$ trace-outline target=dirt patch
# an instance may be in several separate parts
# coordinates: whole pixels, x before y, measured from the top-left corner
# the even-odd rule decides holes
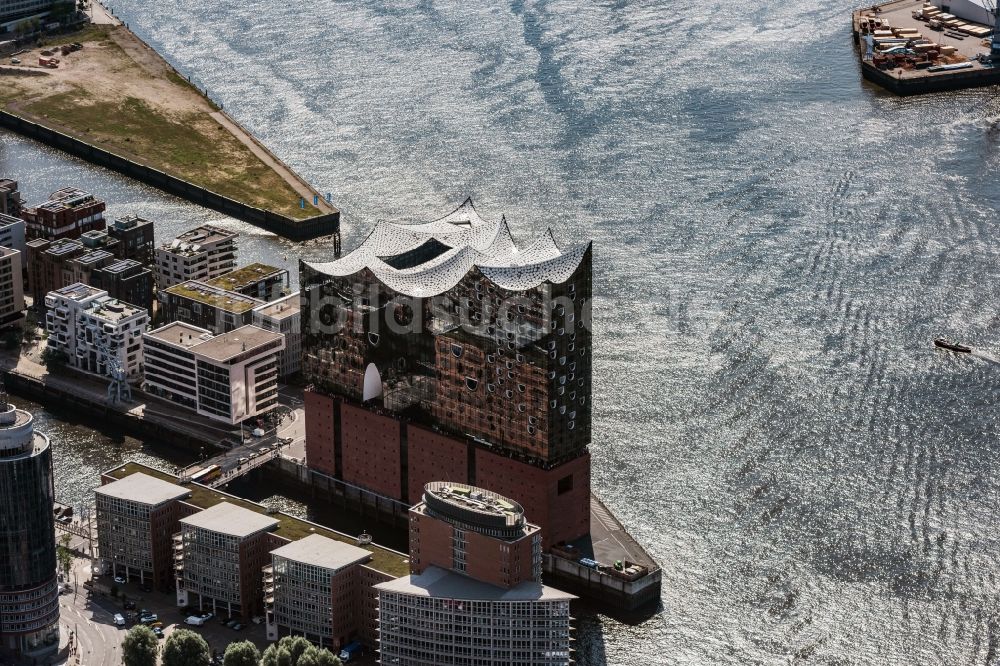
[[[79,34],[62,38],[67,42],[81,42],[84,49],[64,55],[56,49],[59,67],[51,70],[38,65],[41,48],[21,55],[22,65],[4,73],[4,86],[0,86],[0,103],[6,110],[247,204],[300,219],[323,212],[312,207],[308,187],[277,160],[258,149],[254,151],[212,116],[219,109],[168,65],[161,57],[122,26],[93,25]],[[299,198],[305,194],[307,209],[299,209]]]

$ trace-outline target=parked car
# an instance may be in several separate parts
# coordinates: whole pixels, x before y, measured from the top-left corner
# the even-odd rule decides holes
[[[185,624],[192,626],[203,626],[205,623],[207,619],[195,616],[190,616],[185,619]]]
[[[235,619],[230,619],[230,620],[226,622],[226,626],[230,628],[233,628],[234,626],[239,624],[239,622]]]
[[[145,615],[140,617],[140,623],[150,625],[158,621],[158,616],[155,614]]]
[[[114,624],[118,627],[125,627],[126,623],[125,619],[122,614],[118,613],[113,616]]]
[[[237,623],[233,624],[231,628],[235,631],[241,631],[244,627],[242,624],[237,622]]]
[[[152,630],[155,636],[159,639],[163,639],[164,635],[163,631],[161,627],[154,627]]]
[[[126,584],[126,581],[127,582],[125,578],[121,576],[114,576],[113,581],[117,584]]]
[[[18,58],[11,58],[10,63],[13,65],[17,65],[21,64],[21,60]]]
[[[204,611],[205,612],[201,612],[195,613],[195,615],[201,618],[206,620],[210,619],[215,616],[212,612]]]

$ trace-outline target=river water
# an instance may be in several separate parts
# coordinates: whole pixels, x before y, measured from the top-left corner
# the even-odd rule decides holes
[[[997,456],[1000,367],[988,352],[997,347],[1000,104],[995,88],[899,100],[861,82],[848,35],[850,3],[796,0],[689,4],[657,0],[511,0],[507,3],[353,0],[220,3],[124,0],[113,7],[132,27],[343,209],[347,249],[379,218],[429,220],[471,195],[487,217],[504,213],[522,240],[552,225],[563,239],[595,239],[595,425],[593,484],[600,495],[664,567],[663,610],[636,627],[589,615],[581,623],[578,658],[582,664],[1000,664],[1000,466]],[[162,234],[219,217],[9,135],[1,135],[0,172],[19,175],[32,200],[67,182],[106,194],[111,213],[139,212],[157,219]],[[125,457],[138,447],[55,425],[65,463]],[[295,247],[256,231],[243,242],[243,256],[279,260],[328,256],[328,246]],[[930,347],[938,334],[969,341],[988,353],[960,358]],[[76,473],[63,472],[59,483],[75,484]]]

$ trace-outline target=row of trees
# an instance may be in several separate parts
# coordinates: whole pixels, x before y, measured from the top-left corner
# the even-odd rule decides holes
[[[224,666],[342,666],[342,661],[326,649],[318,648],[302,637],[286,637],[271,645],[261,654],[254,644],[248,641],[234,642],[227,647],[223,660]],[[185,629],[176,629],[165,641],[162,652],[162,666],[210,666],[212,661],[211,647],[198,633]],[[122,644],[122,653],[125,666],[156,666],[159,642],[152,630],[144,625],[135,625],[127,634]]]

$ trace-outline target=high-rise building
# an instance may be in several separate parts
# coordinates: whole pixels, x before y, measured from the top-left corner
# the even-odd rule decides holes
[[[114,357],[130,379],[141,376],[143,335],[148,323],[148,312],[144,309],[112,298],[104,291],[79,282],[49,293],[46,297],[46,314],[45,327],[48,334],[48,347],[63,352],[69,366],[105,377],[109,374],[109,359]]]
[[[158,289],[163,290],[175,285],[191,280],[209,280],[236,269],[237,234],[218,227],[204,225],[183,233],[171,241],[157,248],[155,252],[155,268]]]
[[[54,241],[43,239],[33,239],[26,242],[27,251],[26,262],[29,293],[33,301],[33,307],[40,310],[44,309],[45,295],[50,292],[67,286],[78,281],[75,277],[80,271],[71,261],[85,254],[87,250],[78,239],[66,239]]]
[[[144,583],[154,583],[160,588],[172,586],[174,565],[173,550],[173,535],[179,531],[179,520],[186,514],[178,500],[189,498],[192,490],[149,475],[138,472],[123,479],[106,484],[95,489],[98,543],[102,561],[111,567],[111,574]]]
[[[18,217],[11,215],[0,213],[0,246],[6,247],[20,251],[23,256],[26,251],[25,222]]]
[[[253,309],[253,324],[263,329],[280,333],[285,339],[285,346],[280,358],[279,373],[281,377],[287,377],[293,375],[299,371],[301,366],[301,325],[299,293],[297,292]]]
[[[306,394],[307,459],[314,470],[412,504],[418,502],[425,484],[441,477],[486,488],[518,501],[540,526],[546,546],[576,539],[589,533],[591,406],[591,333],[588,320],[591,292],[591,245],[562,249],[548,232],[522,248],[514,242],[505,220],[484,221],[468,201],[448,216],[430,223],[411,225],[380,222],[358,249],[331,263],[300,265],[303,346],[302,373],[313,388]]]
[[[175,573],[177,581],[177,602],[179,606],[196,605],[201,609],[210,609],[216,613],[223,611],[228,615],[239,614],[246,618],[252,617],[262,612],[262,571],[268,561],[271,548],[269,533],[279,524],[279,520],[227,502],[223,502],[180,520],[181,530],[175,537]]]
[[[11,216],[16,218],[20,217],[23,203],[20,195],[17,181],[4,178],[0,180],[0,214]],[[0,0],[0,17],[5,12],[2,8],[4,0]]]
[[[113,298],[144,308],[148,311],[152,311],[154,279],[152,271],[137,261],[130,259],[117,259],[108,264],[94,269],[90,274],[89,284],[97,288],[105,290]]]
[[[145,267],[152,268],[154,261],[154,222],[134,215],[129,215],[112,222],[107,229],[108,235],[117,240],[118,244],[115,249],[115,253],[118,258],[132,260],[137,262]]]
[[[379,593],[380,663],[407,666],[448,663],[457,666],[516,664],[566,665],[570,663],[570,601],[575,597],[541,584],[541,538],[538,527],[527,522],[523,509],[517,502],[484,489],[450,482],[433,482],[426,485],[422,501],[410,509],[410,575],[375,586]]]
[[[106,207],[105,202],[88,193],[76,188],[68,187],[51,194],[49,200],[35,206],[23,207],[22,216],[26,223],[26,233],[29,238],[39,238],[54,240],[69,238],[74,239],[91,230],[102,230],[106,227],[103,215]]]
[[[289,285],[289,274],[287,270],[260,263],[254,263],[205,281],[209,284],[228,291],[238,293],[265,301],[271,301],[279,298],[286,293]]]
[[[31,659],[38,659],[57,650],[59,641],[59,607],[56,571],[56,552],[53,519],[54,492],[51,449],[48,438],[43,434],[34,432],[32,415],[8,403],[6,393],[0,389],[0,644],[7,649]]]
[[[206,282],[191,280],[165,289],[161,287],[158,296],[160,307],[160,320],[167,322],[179,321],[210,330],[214,334],[221,334],[252,323],[254,318],[254,308],[264,305],[265,301],[236,292],[230,291]]]
[[[509,588],[526,581],[540,582],[542,573],[542,538],[538,526],[528,523],[522,507],[516,502],[485,489],[448,482],[431,482],[425,486],[423,500],[410,509],[410,543],[411,573],[419,574],[431,566],[453,571],[492,585]]]
[[[18,250],[0,246],[0,329],[8,328],[21,320],[25,309],[25,303],[23,291],[22,261],[22,254]]]
[[[267,413],[277,405],[278,359],[284,345],[284,338],[279,334],[248,325],[215,337],[209,331],[180,322],[174,322],[145,334],[143,348],[146,391],[188,407],[207,417],[234,425],[247,419]]]
[[[362,625],[357,606],[361,597],[362,578],[359,572],[360,566],[371,561],[372,557],[368,550],[316,534],[310,535],[271,551],[271,566],[265,569],[264,585],[267,633],[269,640],[277,640],[282,635],[301,635],[323,648],[339,647],[358,635]]]
[[[51,12],[56,5],[63,4],[63,0],[0,0],[0,33],[7,32],[12,32],[18,22],[26,19],[43,17]]]

